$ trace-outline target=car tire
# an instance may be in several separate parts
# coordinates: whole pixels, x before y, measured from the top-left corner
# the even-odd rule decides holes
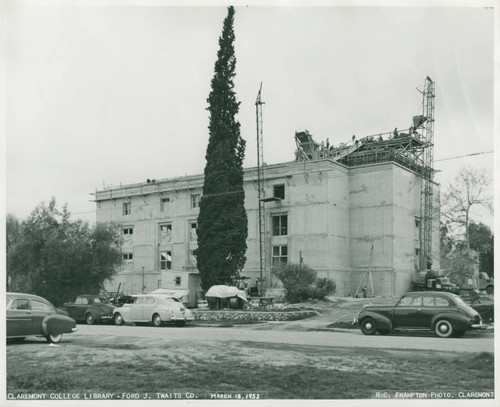
[[[435,327],[435,333],[440,337],[445,338],[449,338],[453,336],[454,334],[454,330],[452,325],[451,322],[445,319],[441,319],[436,322]]]
[[[162,325],[162,321],[160,315],[158,314],[154,314],[152,318],[152,325],[155,327],[160,327]]]
[[[62,340],[63,334],[58,334],[56,335],[48,335],[45,337],[47,341],[47,342],[52,343],[58,343]]]
[[[113,320],[115,324],[115,325],[120,326],[124,324],[124,322],[123,318],[120,313],[118,313],[114,315]]]
[[[94,315],[90,312],[85,315],[85,320],[86,324],[91,325],[95,324],[95,320]]]
[[[494,293],[494,288],[492,286],[488,286],[487,288],[486,286],[486,292],[489,296],[490,295]]]
[[[360,326],[361,330],[364,335],[374,335],[377,331],[376,323],[373,319],[368,317],[362,320]]]
[[[184,327],[186,325],[186,321],[175,321],[175,326],[180,327]]]

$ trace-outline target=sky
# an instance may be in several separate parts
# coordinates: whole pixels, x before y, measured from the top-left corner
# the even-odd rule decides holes
[[[95,205],[90,194],[104,187],[203,173],[208,135],[207,102],[223,21],[227,13],[226,6],[172,6],[156,2],[154,6],[128,6],[129,2],[112,1],[106,6],[67,2],[6,1],[4,7],[5,104],[6,120],[5,155],[5,211],[24,220],[38,204],[54,196],[59,206],[67,204],[74,217],[95,222]],[[427,75],[436,83],[434,142],[436,177],[443,190],[464,164],[494,173],[494,10],[489,7],[321,7],[257,6],[235,7],[236,94],[240,104],[241,135],[247,142],[245,167],[257,166],[255,99],[262,82],[264,161],[269,164],[293,161],[295,148],[294,132],[307,129],[318,143],[327,139],[335,146],[350,139],[410,127],[412,116],[421,114],[422,90]],[[493,226],[493,212],[477,209],[475,219]]]

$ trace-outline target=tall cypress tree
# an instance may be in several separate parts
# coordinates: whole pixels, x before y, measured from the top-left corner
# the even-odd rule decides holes
[[[247,249],[246,240],[248,232],[248,221],[244,206],[243,173],[243,162],[246,142],[240,137],[240,124],[235,118],[240,108],[234,90],[234,83],[236,60],[233,42],[235,38],[233,26],[235,10],[231,5],[224,21],[222,34],[219,40],[219,49],[211,83],[211,91],[207,100],[209,105],[207,109],[210,113],[209,126],[209,140],[206,152],[206,164],[204,172],[204,183],[197,228],[198,248],[195,252],[202,288],[207,291],[212,285],[229,283],[232,276],[238,275],[246,260],[245,254]]]

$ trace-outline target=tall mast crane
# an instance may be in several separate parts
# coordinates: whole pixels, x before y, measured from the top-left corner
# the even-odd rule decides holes
[[[262,106],[264,103],[261,99],[262,83],[261,83],[255,104],[256,108],[257,141],[257,165],[258,187],[259,236],[260,273],[258,280],[259,284],[258,285],[260,291],[266,276],[266,262],[265,229],[265,213],[264,200],[265,196],[264,183],[264,172],[263,149],[263,127]]]
[[[434,119],[435,84],[427,75],[422,93],[423,97],[422,108],[422,113],[426,120],[422,132],[422,140],[424,144],[423,159],[423,165],[421,189],[420,211],[421,215],[421,224],[420,239],[421,243],[420,260],[420,269],[430,269],[432,264],[432,237],[433,215],[433,178],[434,174],[433,167],[433,157]]]

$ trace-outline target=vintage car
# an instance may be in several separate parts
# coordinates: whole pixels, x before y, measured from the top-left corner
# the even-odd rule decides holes
[[[144,294],[142,295],[137,295],[135,301],[131,304],[125,304],[121,307],[115,308],[113,318],[116,325],[121,325],[125,323],[150,323],[154,326],[158,327],[167,322],[174,322],[176,326],[184,326],[186,322],[195,320],[190,310],[186,308],[182,302],[177,298],[163,294]]]
[[[463,302],[459,296],[446,292],[411,292],[403,295],[395,305],[365,305],[356,318],[362,332],[366,335],[373,335],[378,332],[381,336],[393,331],[422,330],[428,330],[433,331],[440,337],[446,338],[463,336],[466,331],[472,329],[482,328],[482,318],[475,310]]]
[[[113,320],[113,311],[115,307],[103,296],[91,294],[84,294],[76,297],[74,302],[65,303],[62,308],[74,319],[78,322],[84,322],[91,325],[97,322],[109,322]]]
[[[14,293],[8,292],[6,295],[7,338],[10,340],[22,340],[28,336],[38,336],[45,337],[48,342],[53,343],[57,343],[61,341],[63,334],[77,331],[75,320],[63,314],[47,300],[41,297],[35,295],[22,293]]]

